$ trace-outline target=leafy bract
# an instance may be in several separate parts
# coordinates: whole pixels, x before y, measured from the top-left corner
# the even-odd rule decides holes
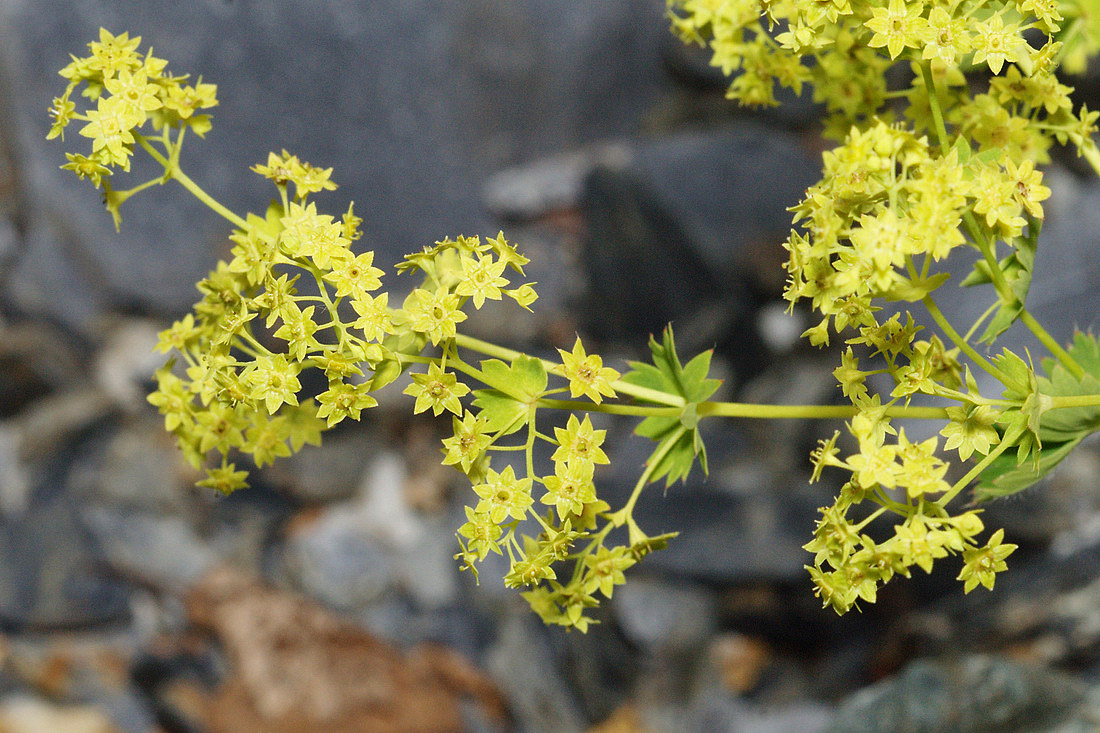
[[[519,355],[510,365],[500,360],[490,359],[481,362],[481,369],[488,383],[493,384],[494,388],[475,391],[473,404],[480,409],[480,416],[486,420],[486,430],[491,433],[501,432],[505,435],[516,432],[527,423],[531,405],[535,403],[546,389],[548,378],[541,360],[525,355]]]
[[[651,473],[651,481],[666,477],[666,487],[678,480],[685,480],[697,459],[705,475],[708,471],[705,446],[698,428],[699,421],[698,404],[708,399],[721,386],[721,380],[708,378],[712,351],[706,351],[694,357],[686,364],[681,364],[676,351],[672,327],[665,328],[661,343],[651,336],[649,344],[653,363],[630,362],[631,371],[623,376],[622,381],[638,386],[681,397],[685,401],[678,416],[651,416],[642,421],[635,430],[636,434],[661,442],[672,439],[680,432],[673,445],[661,457]]]
[[[1043,367],[1048,376],[1029,378],[1031,389],[1025,393],[1017,388],[1006,389],[1005,398],[1024,400],[1022,408],[1005,411],[1003,420],[1007,422],[1026,420],[1029,432],[1022,438],[1016,457],[1000,456],[982,472],[976,494],[978,501],[1010,495],[1029,487],[1047,475],[1088,435],[1100,428],[1100,406],[1087,406],[1052,409],[1052,397],[1100,394],[1100,345],[1094,335],[1078,332],[1066,353],[1085,371],[1081,377],[1077,377],[1062,364],[1053,359],[1043,360]],[[1006,350],[992,361],[1014,379],[1024,378],[1032,372],[1020,357]],[[1030,453],[1033,459],[1028,465],[1022,462]]]

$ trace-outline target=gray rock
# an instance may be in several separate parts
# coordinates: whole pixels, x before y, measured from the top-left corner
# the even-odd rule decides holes
[[[487,207],[500,217],[511,219],[533,219],[558,209],[571,209],[581,204],[585,178],[597,167],[622,168],[631,158],[631,148],[625,143],[610,143],[587,149],[567,152],[499,171],[488,178],[483,189],[483,194]]]
[[[74,132],[66,144],[44,141],[46,107],[63,86],[54,72],[96,35],[99,26],[140,35],[179,73],[191,72],[219,85],[220,106],[214,110],[215,126],[205,141],[193,140],[184,154],[184,166],[213,196],[237,211],[261,208],[275,192],[246,169],[282,146],[318,165],[333,166],[340,190],[326,198],[340,211],[353,199],[366,222],[364,246],[378,249],[383,265],[451,233],[495,231],[480,203],[480,181],[497,168],[597,140],[630,134],[666,82],[659,72],[659,42],[667,32],[659,0],[590,3],[483,0],[455,5],[403,0],[363,4],[345,1],[309,7],[290,1],[256,5],[220,1],[181,3],[165,0],[11,0],[0,7],[0,72],[6,77],[14,141],[23,156],[18,187],[28,192],[28,230],[19,248],[22,253],[6,296],[27,309],[88,329],[103,309],[133,306],[176,314],[195,299],[193,284],[226,250],[227,225],[176,187],[151,191],[123,206],[123,233],[117,236],[95,193],[58,168],[63,149],[87,142]]]
[[[214,553],[183,518],[102,507],[91,507],[83,511],[83,520],[97,540],[100,556],[115,572],[172,593],[181,594],[212,566],[217,558]]]
[[[392,562],[383,546],[364,532],[360,515],[334,507],[327,511],[311,526],[300,528],[288,537],[284,551],[287,570],[304,593],[338,610],[354,611],[378,599],[391,583],[393,572]]]
[[[612,602],[619,623],[630,640],[645,649],[656,652],[684,652],[700,648],[717,626],[717,599],[714,592],[701,586],[680,582],[675,583],[654,578],[634,576],[629,583],[616,590]]]
[[[832,711],[826,706],[811,702],[803,702],[776,708],[762,708],[727,694],[714,693],[700,696],[686,711],[681,711],[678,715],[666,713],[663,717],[670,725],[667,730],[681,729],[695,733],[815,733],[825,730],[829,724]]]
[[[923,660],[912,663],[897,676],[860,691],[842,703],[829,730],[847,733],[879,731],[951,731],[982,733],[1025,730],[1056,730],[1060,724],[1074,718],[1075,712],[1085,701],[1085,686],[1068,675],[1040,667],[1026,665],[999,657],[975,655],[958,658]]]
[[[59,393],[77,384],[83,371],[82,354],[70,333],[47,322],[23,320],[9,323],[0,322],[0,419],[12,418],[47,396]]]
[[[556,656],[546,637],[550,632],[521,604],[512,603],[500,628],[496,642],[487,655],[487,664],[493,678],[508,698],[521,729],[535,733],[569,733],[582,730],[585,722],[577,702],[556,671]]]
[[[325,434],[321,446],[311,446],[260,470],[267,480],[295,499],[306,502],[330,502],[348,499],[357,492],[366,467],[378,453],[372,444],[377,437],[367,426],[357,425]]]
[[[589,234],[584,256],[592,286],[586,309],[586,329],[601,338],[640,341],[675,321],[680,346],[690,352],[713,346],[728,358],[741,381],[758,372],[767,362],[767,351],[755,328],[755,310],[767,292],[777,296],[781,285],[782,242],[789,229],[789,207],[819,175],[819,162],[796,139],[756,125],[743,124],[718,130],[677,135],[636,145],[626,165],[594,169],[585,182],[582,206]]]
[[[19,432],[7,424],[0,424],[0,516],[18,515],[25,511],[29,503],[30,483],[27,468],[19,458],[18,451],[20,440]]]
[[[19,516],[0,519],[0,623],[20,628],[83,627],[123,621],[129,617],[129,584],[105,573],[98,563],[94,541],[82,524],[70,496],[57,489],[37,489],[26,510]]]
[[[379,599],[387,589],[402,589],[423,609],[439,608],[452,601],[457,593],[457,568],[451,558],[454,552],[453,529],[446,533],[439,522],[429,525],[409,507],[403,494],[404,466],[399,458],[391,454],[383,454],[371,464],[361,480],[361,494],[357,498],[327,507],[315,519],[298,523],[287,539],[284,555],[288,571],[306,593],[338,609],[349,611],[359,610]]]
[[[84,634],[11,636],[7,651],[7,665],[9,669],[50,697],[52,702],[61,706],[53,712],[72,711],[81,706],[93,709],[109,723],[100,728],[79,726],[75,717],[68,721],[62,716],[51,723],[47,715],[37,726],[19,727],[6,720],[0,723],[7,730],[74,732],[97,730],[136,733],[150,730],[155,724],[152,711],[137,689],[130,685],[124,675],[134,656],[137,645],[146,640],[136,636],[129,627],[112,631]]]
[[[101,448],[74,466],[71,480],[75,489],[89,502],[110,507],[124,513],[130,511],[160,515],[184,515],[197,508],[192,485],[197,473],[183,460],[172,436],[163,430],[163,419],[148,407],[143,413],[129,416],[121,421],[118,430],[108,436]]]
[[[953,650],[977,651],[1027,649],[1031,657],[1049,664],[1062,664],[1093,656],[1100,647],[1100,580],[1096,579],[1095,569],[1100,561],[1100,544],[1093,543],[1064,554],[1050,552],[1029,558],[1021,548],[1009,561],[1010,571],[1000,575],[992,592],[979,590],[965,596],[955,592],[906,621],[903,629],[909,643],[929,653],[941,653]]]
[[[154,380],[154,372],[164,364],[165,356],[154,351],[160,328],[149,320],[132,318],[117,321],[103,328],[107,332],[97,352],[92,369],[97,386],[119,406],[131,412],[147,409],[145,384]]]

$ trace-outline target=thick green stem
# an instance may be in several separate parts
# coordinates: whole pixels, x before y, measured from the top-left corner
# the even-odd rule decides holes
[[[854,405],[769,405],[723,402],[703,402],[698,405],[697,410],[698,417],[729,417],[779,419],[841,419],[854,417],[862,411]],[[893,418],[936,419],[947,419],[946,407],[892,406],[885,408],[885,416]]]
[[[1050,401],[1048,409],[1054,409],[1080,407],[1087,407],[1100,406],[1100,394],[1093,394],[1089,395],[1051,396],[1045,398]]]
[[[542,398],[538,401],[538,406],[553,409],[581,412],[592,412],[647,417],[651,416],[664,417],[676,417],[681,414],[682,408],[669,406],[628,405],[611,403],[602,403],[598,404],[576,400],[565,400]]]

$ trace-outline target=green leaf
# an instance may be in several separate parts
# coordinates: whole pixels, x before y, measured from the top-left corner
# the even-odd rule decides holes
[[[1024,390],[1034,376],[1032,370],[1022,358],[1005,347],[1001,353],[989,359],[996,368],[1007,376],[1013,384],[1006,387],[1003,396],[1010,400],[1023,400],[1028,396],[1028,392]]]
[[[972,156],[971,160],[983,164],[989,164],[994,163],[1001,159],[1004,154],[1004,150],[998,147],[997,147],[984,150]]]
[[[495,433],[503,431],[502,435],[507,435],[517,431],[526,425],[530,411],[529,405],[519,401],[497,390],[492,389],[474,390],[473,405],[480,409],[479,415],[486,420],[485,429],[487,433]]]
[[[969,143],[963,135],[959,135],[956,140],[954,147],[958,155],[958,163],[965,166],[971,158],[971,149]]]
[[[697,355],[684,366],[681,374],[682,384],[684,390],[683,395],[688,402],[703,402],[713,395],[722,384],[721,380],[707,378],[710,368],[711,359],[713,352],[709,350]]]
[[[672,330],[670,326],[663,332],[661,343],[651,336],[649,343],[653,364],[630,362],[631,369],[622,380],[634,385],[682,397],[685,403],[679,415],[674,417],[648,417],[637,426],[635,433],[658,442],[664,441],[681,428],[687,429],[656,465],[650,478],[655,481],[665,476],[667,486],[688,476],[696,460],[706,474],[708,470],[705,446],[698,429],[699,419],[697,404],[710,398],[721,385],[721,380],[708,378],[712,355],[712,351],[706,351],[692,358],[686,365],[682,365],[677,354]]]
[[[1079,379],[1053,358],[1043,360],[1043,367],[1049,376],[1037,378],[1038,386],[1043,395],[1056,396],[1100,395],[1100,347],[1095,336],[1078,332],[1067,351],[1086,373]],[[1070,441],[1080,433],[1090,433],[1100,428],[1100,406],[1084,406],[1052,410],[1043,416],[1041,437],[1055,441]]]
[[[1081,441],[1087,435],[1083,433],[1074,439],[1061,444],[1049,444],[1043,448],[1037,465],[1033,463],[1019,464],[1013,456],[1002,455],[995,459],[980,475],[978,485],[975,490],[975,499],[980,502],[1011,495],[1030,487],[1050,473]]]
[[[510,395],[514,398],[530,404],[537,400],[546,389],[548,380],[547,375],[541,360],[521,354],[509,365],[500,360],[490,359],[481,362],[481,369],[492,388]]]
[[[698,430],[689,430],[680,436],[657,464],[651,475],[651,481],[658,481],[662,476],[666,479],[665,484],[666,488],[679,480],[686,480],[697,458],[700,457],[700,462],[706,473],[706,464],[705,449],[698,437]],[[696,451],[697,445],[701,450]]]

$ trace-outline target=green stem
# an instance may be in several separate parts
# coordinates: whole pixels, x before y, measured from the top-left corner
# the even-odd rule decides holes
[[[697,405],[697,413],[700,418],[709,416],[726,417],[780,419],[841,419],[854,417],[862,411],[854,405],[769,405],[723,402],[704,402]],[[885,408],[884,415],[893,418],[932,419],[948,419],[946,408],[913,406],[893,406]]]
[[[238,227],[243,229],[247,228],[247,222],[208,194],[189,177],[182,170],[178,165],[174,165],[154,148],[143,135],[135,135],[136,140],[146,152],[165,168],[165,178],[176,180],[198,199],[214,211]]]
[[[963,337],[963,340],[969,342],[974,334],[984,321],[998,309],[1001,305],[999,301],[996,301],[982,313]]]
[[[1100,406],[1100,394],[1085,395],[1053,396],[1046,397],[1049,402],[1048,409],[1054,409],[1080,407],[1089,407]]]
[[[948,138],[937,89],[932,72],[930,61],[923,61],[920,66],[927,93],[935,127],[935,130],[942,153],[948,149]]]
[[[647,460],[645,468],[634,487],[631,494],[623,508],[613,514],[611,520],[613,526],[621,526],[632,517],[633,509],[644,487],[649,482],[649,478],[666,455],[679,440],[688,429],[681,425],[677,430],[662,441]]]
[[[685,403],[681,397],[663,392],[627,383],[621,380],[617,380],[610,385],[616,392],[651,402],[678,407],[682,407]],[[524,354],[517,351],[500,346],[462,334],[457,334],[454,340],[458,346],[507,361],[513,361]],[[561,376],[562,365],[548,360],[540,360],[547,371]]]
[[[943,495],[933,503],[945,508],[954,497],[972,482],[976,478],[998,457],[1007,449],[1015,446],[1018,439],[1027,429],[1026,424],[1013,431],[1005,434],[998,445],[961,478]]]
[[[1098,175],[1100,175],[1100,150],[1095,146],[1088,146],[1078,149],[1081,154],[1091,166]]]
[[[1008,376],[1002,373],[991,363],[977,352],[955,329],[942,313],[932,296],[928,295],[923,298],[922,302],[928,310],[937,324],[955,345],[982,369],[989,373],[1007,386],[1011,380]]]
[[[1047,331],[1026,308],[1021,311],[1020,319],[1036,337],[1076,378],[1080,379],[1085,376],[1085,371],[1080,365]]]
[[[158,176],[158,177],[150,180],[126,190],[115,190],[114,194],[118,204],[124,203],[127,199],[143,190],[155,185],[162,185],[164,181],[163,178]]]
[[[665,407],[659,406],[631,405],[608,403],[597,404],[578,400],[565,400],[541,398],[537,403],[541,407],[579,412],[579,411],[638,416],[678,417],[682,413],[682,408],[669,406]]]

